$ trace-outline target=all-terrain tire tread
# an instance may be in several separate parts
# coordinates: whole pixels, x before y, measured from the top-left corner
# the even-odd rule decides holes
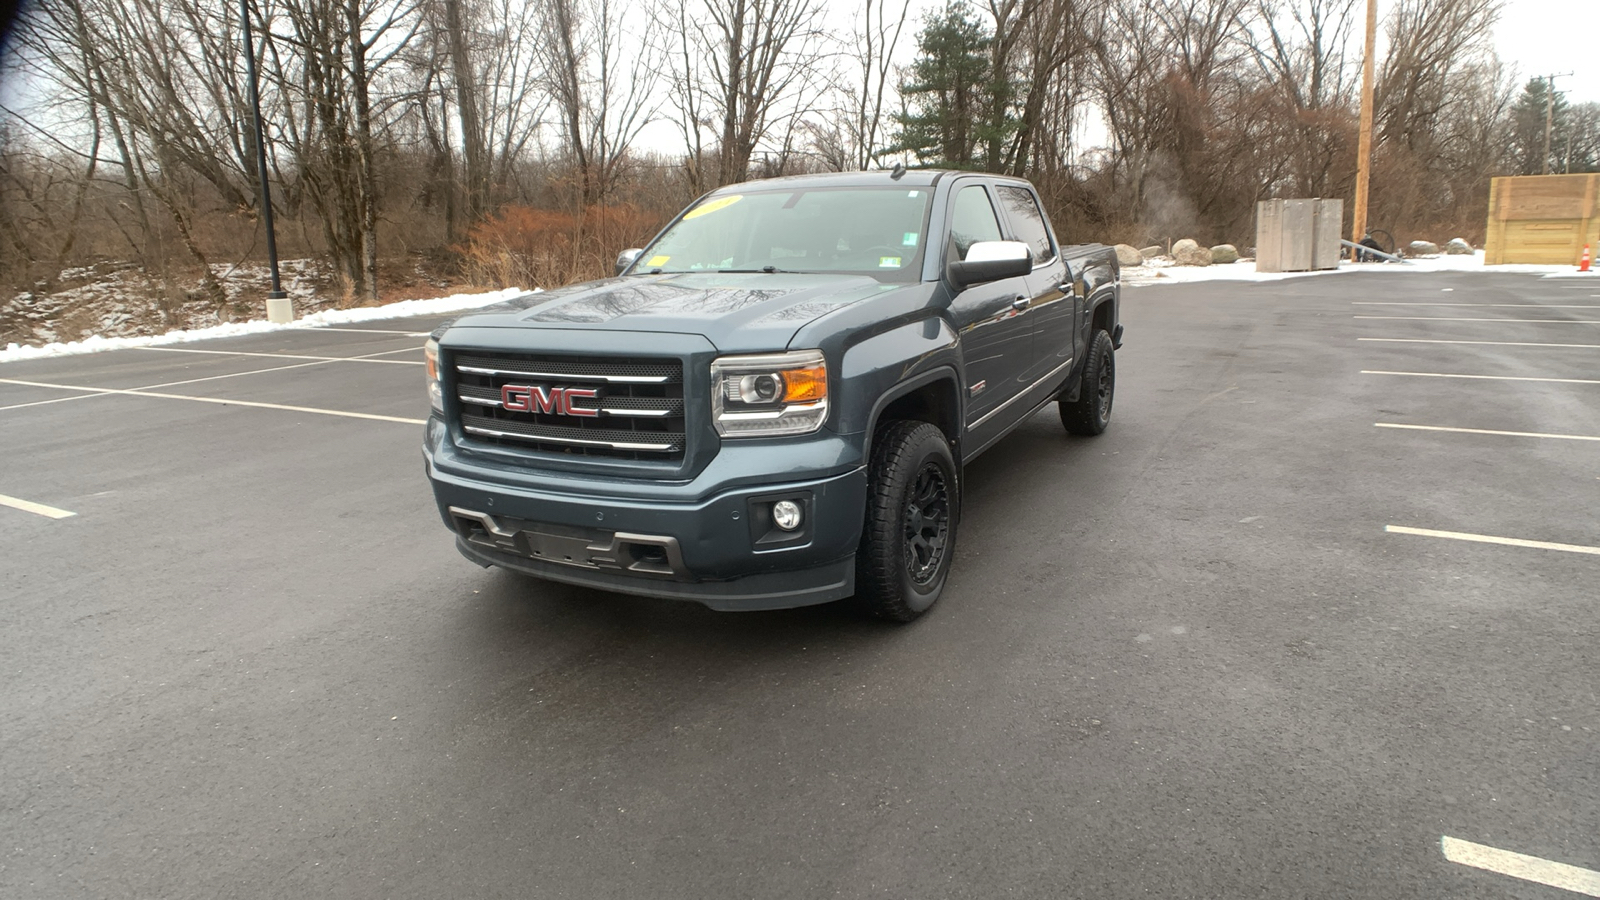
[[[1109,423],[1100,419],[1098,399],[1098,373],[1108,354],[1114,353],[1112,340],[1108,332],[1102,329],[1096,331],[1090,346],[1090,352],[1084,368],[1077,400],[1070,402],[1063,400],[1058,403],[1062,424],[1070,434],[1088,436],[1099,435],[1105,431]],[[1113,383],[1113,405],[1115,396]]]
[[[908,458],[919,455],[923,441],[929,439],[944,443],[946,439],[937,426],[917,420],[901,420],[884,425],[875,438],[871,456],[870,479],[862,544],[857,555],[856,599],[858,607],[872,616],[898,622],[909,622],[922,614],[907,603],[901,582],[904,565],[901,544],[904,536],[896,533],[903,527],[900,517],[900,499],[895,488],[902,480],[900,473],[908,464]],[[955,529],[953,520],[951,529],[952,543]]]

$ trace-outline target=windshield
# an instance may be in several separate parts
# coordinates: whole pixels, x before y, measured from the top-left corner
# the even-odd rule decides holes
[[[920,276],[931,189],[885,188],[790,189],[713,195],[695,207],[641,254],[632,273],[717,271],[832,272],[868,274],[885,281],[914,281]]]

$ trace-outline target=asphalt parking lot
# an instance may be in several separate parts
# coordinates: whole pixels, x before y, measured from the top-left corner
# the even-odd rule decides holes
[[[1114,426],[1101,439],[1069,439],[1048,410],[968,468],[961,544],[950,586],[935,612],[906,628],[866,623],[835,607],[738,615],[534,582],[460,559],[431,504],[418,449],[426,406],[418,346],[438,317],[0,364],[0,894],[4,897],[538,897],[542,898],[1347,897],[1557,898],[1599,893],[1600,800],[1600,282],[1523,275],[1364,273],[1269,282],[1129,288]],[[1515,878],[1495,850],[1537,857]]]

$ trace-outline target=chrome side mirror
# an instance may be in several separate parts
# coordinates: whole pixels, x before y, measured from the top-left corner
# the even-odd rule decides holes
[[[981,241],[971,245],[964,260],[951,261],[947,267],[947,274],[950,281],[958,287],[1028,275],[1032,270],[1032,249],[1028,244],[1016,241]]]
[[[639,248],[633,248],[622,251],[617,257],[615,263],[615,274],[620,275],[631,266],[632,266],[643,251]]]

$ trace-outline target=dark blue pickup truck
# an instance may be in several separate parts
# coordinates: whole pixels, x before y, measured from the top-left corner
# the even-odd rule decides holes
[[[897,170],[794,177],[732,185],[703,196],[643,249],[623,252],[614,278],[528,295],[463,317],[438,330],[426,346],[432,411],[423,454],[441,515],[468,560],[544,578],[607,590],[697,601],[718,609],[774,609],[852,598],[871,615],[909,622],[939,599],[952,562],[960,516],[963,466],[1049,403],[1057,403],[1067,432],[1091,436],[1106,430],[1112,410],[1115,350],[1120,344],[1118,265],[1113,251],[1102,245],[1061,246],[1028,181],[998,175]]]

